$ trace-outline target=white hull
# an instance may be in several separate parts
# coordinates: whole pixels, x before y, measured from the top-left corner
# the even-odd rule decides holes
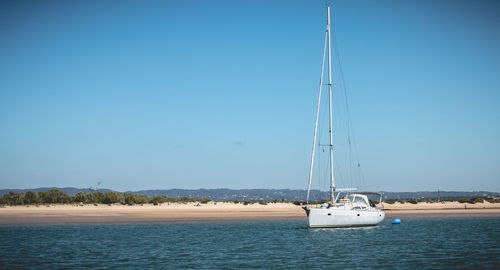
[[[307,209],[309,228],[325,228],[348,227],[373,226],[381,222],[385,216],[384,212],[374,208],[367,210],[355,210],[332,207],[333,208],[313,208]]]

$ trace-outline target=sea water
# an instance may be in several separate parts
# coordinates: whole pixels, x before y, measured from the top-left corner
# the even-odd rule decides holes
[[[366,269],[430,269],[453,268],[500,268],[500,218],[464,219],[402,219],[401,225],[392,225],[389,219],[374,227],[342,229],[308,229],[305,221],[190,223],[135,224],[111,225],[56,225],[0,226],[0,268],[45,268],[136,269],[279,269],[288,268],[311,269],[341,269],[345,268]]]

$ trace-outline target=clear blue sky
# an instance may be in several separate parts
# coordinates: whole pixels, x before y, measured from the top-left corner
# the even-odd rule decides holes
[[[30,188],[46,186],[90,187],[101,181],[103,187],[121,191],[147,189],[186,188],[306,188],[325,26],[325,1],[4,1],[0,2],[0,188]],[[347,1],[334,2],[335,34],[344,72],[366,189],[394,191],[443,190],[479,190],[500,191],[500,1]]]

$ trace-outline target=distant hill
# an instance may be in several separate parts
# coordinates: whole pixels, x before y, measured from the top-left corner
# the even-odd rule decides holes
[[[143,194],[151,197],[157,195],[163,195],[174,198],[189,197],[207,198],[216,201],[287,201],[304,201],[306,196],[306,190],[276,189],[198,189],[194,190],[188,189],[170,189],[166,190],[151,190],[129,191],[123,193]],[[401,192],[386,192],[382,191],[384,200],[409,199],[437,199],[437,191]],[[440,195],[441,199],[448,199],[469,198],[489,196],[493,196],[500,197],[500,193],[496,192],[480,191],[465,192],[457,191],[440,191]],[[6,189],[0,190],[0,197],[9,192],[25,193],[30,190],[35,192],[46,191],[49,189],[56,188],[63,191],[72,196],[79,192],[90,192],[94,191],[87,188],[82,188],[66,187],[62,188],[52,187],[43,187],[45,188],[25,189]],[[311,190],[310,197],[312,201],[322,200],[329,197],[329,193],[325,191]],[[112,190],[110,189],[100,189],[97,191],[105,193]]]
[[[405,199],[437,199],[438,195],[438,191],[430,191],[408,192],[388,192],[382,191],[384,199],[390,200]],[[447,199],[472,198],[490,196],[494,196],[499,197],[500,193],[497,192],[479,191],[464,192],[460,191],[440,191],[440,199]]]

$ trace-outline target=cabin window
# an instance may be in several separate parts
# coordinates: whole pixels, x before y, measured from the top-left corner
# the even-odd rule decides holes
[[[353,202],[362,204],[366,204],[365,200],[363,198],[359,197],[354,197],[354,198]]]

